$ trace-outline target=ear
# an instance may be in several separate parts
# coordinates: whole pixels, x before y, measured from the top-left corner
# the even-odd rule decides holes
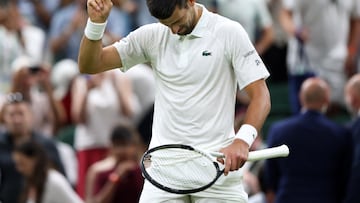
[[[360,110],[360,97],[358,96],[354,96],[356,97],[351,98],[351,105],[357,109],[355,110]]]

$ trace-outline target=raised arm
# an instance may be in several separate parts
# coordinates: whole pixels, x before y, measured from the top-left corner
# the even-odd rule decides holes
[[[79,55],[78,57],[79,69],[81,73],[85,73],[92,74],[101,72],[119,67],[123,66],[122,65],[120,57],[116,49],[112,46],[110,46],[103,48],[102,43],[102,38],[105,28],[108,16],[112,7],[112,3],[111,0],[87,0],[87,10],[89,17],[85,30],[83,38],[80,45]]]

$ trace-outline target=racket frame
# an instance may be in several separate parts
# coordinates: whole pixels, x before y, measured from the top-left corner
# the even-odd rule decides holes
[[[164,185],[158,182],[150,176],[146,170],[146,167],[144,166],[144,162],[148,155],[155,151],[166,149],[171,149],[175,148],[188,150],[190,151],[194,151],[211,160],[211,156],[203,151],[197,149],[187,145],[177,144],[166,144],[168,145],[163,145],[152,148],[145,152],[142,157],[140,163],[140,167],[143,175],[145,179],[146,179],[155,186],[163,190],[171,193],[180,194],[189,194],[194,193],[205,190],[206,189],[212,186],[223,173],[224,169],[221,170],[218,163],[214,161],[212,161],[213,164],[216,169],[217,173],[213,180],[207,184],[198,188],[184,190],[171,188]]]
[[[223,154],[219,152],[212,152],[214,151],[206,152],[198,149],[188,145],[178,144],[168,144],[166,145],[161,145],[150,149],[145,152],[142,157],[140,163],[140,167],[144,178],[157,187],[163,190],[171,193],[180,194],[186,194],[195,193],[206,189],[212,186],[223,173],[224,169],[221,170],[218,163],[214,161],[212,161],[217,171],[216,177],[208,184],[198,188],[191,189],[185,190],[181,190],[168,187],[161,184],[154,179],[148,174],[144,165],[144,161],[147,156],[148,155],[155,151],[164,149],[171,148],[185,149],[191,151],[195,151],[200,154],[209,159],[209,160],[213,160],[212,157],[225,158]],[[284,145],[249,152],[248,161],[256,161],[266,159],[281,157],[287,157],[289,154],[289,149],[287,145],[283,144]]]

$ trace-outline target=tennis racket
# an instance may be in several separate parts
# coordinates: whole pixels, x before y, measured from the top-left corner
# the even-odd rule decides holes
[[[143,154],[140,165],[144,177],[151,183],[158,188],[171,193],[182,194],[188,194],[198,192],[206,189],[213,185],[219,177],[223,174],[224,170],[220,168],[216,158],[224,158],[223,154],[219,152],[207,152],[187,145],[175,144],[171,144],[167,145],[163,145],[150,149]],[[249,152],[247,161],[254,161],[278,157],[286,157],[289,153],[289,149],[286,145]]]

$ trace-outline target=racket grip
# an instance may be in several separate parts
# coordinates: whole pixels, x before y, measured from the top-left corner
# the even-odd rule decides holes
[[[217,152],[211,151],[209,152],[211,156],[213,156],[217,158],[225,158],[224,154],[220,152]]]
[[[260,160],[273,158],[280,157],[287,157],[289,154],[289,149],[287,145],[283,144],[283,145],[277,147],[273,147],[265,149],[253,151],[249,152],[248,158],[247,161],[256,161]]]

